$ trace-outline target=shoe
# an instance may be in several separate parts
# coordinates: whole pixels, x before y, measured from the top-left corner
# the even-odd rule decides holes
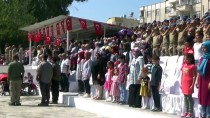
[[[119,102],[120,105],[125,105],[127,103],[125,102]]]
[[[17,103],[14,105],[18,106],[21,106],[21,103]]]
[[[49,106],[49,105],[45,103],[42,103],[38,104],[38,106]]]
[[[185,112],[185,113],[180,116],[182,117],[186,117],[188,114],[188,112]]]
[[[11,106],[15,106],[15,102],[13,103],[9,102],[11,103],[7,103]]]
[[[188,118],[192,118],[193,115],[190,113],[189,113],[184,117]]]
[[[89,94],[85,94],[83,97],[85,98],[89,98],[91,96]]]
[[[142,111],[143,110],[147,109],[147,107],[141,107]]]
[[[158,108],[156,108],[152,109],[153,112],[157,112],[162,111]]]
[[[58,104],[58,102],[52,102],[49,104]]]

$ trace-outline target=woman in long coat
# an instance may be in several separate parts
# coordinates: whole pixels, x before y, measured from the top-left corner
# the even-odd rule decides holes
[[[202,118],[210,118],[210,41],[205,41],[204,43],[203,41],[202,47],[203,55],[200,61],[200,66],[198,68],[198,85],[199,89],[198,94],[199,102],[202,107],[201,108],[201,114]]]

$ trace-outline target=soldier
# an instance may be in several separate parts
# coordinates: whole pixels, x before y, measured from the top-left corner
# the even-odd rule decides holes
[[[164,26],[163,29],[162,35],[163,39],[162,46],[160,47],[162,47],[161,51],[161,55],[164,56],[169,56],[169,31],[170,29],[166,26]]]
[[[169,44],[170,42],[169,47],[169,55],[172,56],[177,54],[177,42],[178,34],[176,30],[176,24],[171,24],[170,28],[169,39]]]
[[[184,43],[184,41],[187,36],[187,30],[189,29],[190,25],[188,25],[188,26],[184,28],[185,24],[184,26],[184,22],[180,22],[182,23],[178,24],[178,27],[177,25],[176,29],[178,33],[178,48],[177,46],[178,50],[177,48],[178,52],[178,55],[183,55]]]
[[[12,60],[12,45],[9,49],[9,62],[13,61]]]
[[[10,51],[10,46],[6,46],[5,51],[5,59],[7,65],[10,61],[9,53]]]
[[[17,54],[17,50],[14,44],[12,47],[12,57]]]
[[[24,53],[23,49],[21,45],[19,45],[19,56],[20,60],[19,58],[20,63],[23,63],[23,59]]]
[[[159,33],[159,31],[158,27],[155,27],[153,35],[152,43],[153,49],[153,55],[160,56],[160,46],[162,42],[162,37]]]

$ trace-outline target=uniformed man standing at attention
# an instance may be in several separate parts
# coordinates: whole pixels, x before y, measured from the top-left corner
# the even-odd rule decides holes
[[[10,91],[10,95],[11,97],[9,105],[13,106],[17,105],[15,106],[19,106],[21,105],[20,100],[20,96],[22,83],[23,79],[22,81],[24,74],[24,68],[23,63],[22,65],[19,61],[18,63],[19,58],[18,55],[14,55],[13,57],[13,61],[9,64],[8,71],[8,77],[10,88],[9,87]]]

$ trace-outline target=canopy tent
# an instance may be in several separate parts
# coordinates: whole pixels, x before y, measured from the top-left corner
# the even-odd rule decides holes
[[[47,32],[48,32],[47,34],[56,38],[66,37],[67,39],[67,48],[66,46],[67,50],[69,46],[69,38],[73,38],[78,40],[80,39],[84,40],[85,38],[86,40],[92,38],[96,36],[97,29],[96,24],[101,26],[100,27],[101,31],[103,31],[102,35],[105,37],[107,36],[114,35],[121,29],[123,28],[123,27],[100,22],[76,17],[63,15],[61,15],[56,17],[31,25],[19,29],[21,30],[34,33],[38,33],[37,32],[45,34]],[[71,19],[70,28],[69,30],[69,25],[67,21],[67,19]],[[31,40],[29,40],[29,47],[31,51]],[[31,64],[31,54],[29,57],[29,64]],[[83,23],[85,22],[85,27]]]

